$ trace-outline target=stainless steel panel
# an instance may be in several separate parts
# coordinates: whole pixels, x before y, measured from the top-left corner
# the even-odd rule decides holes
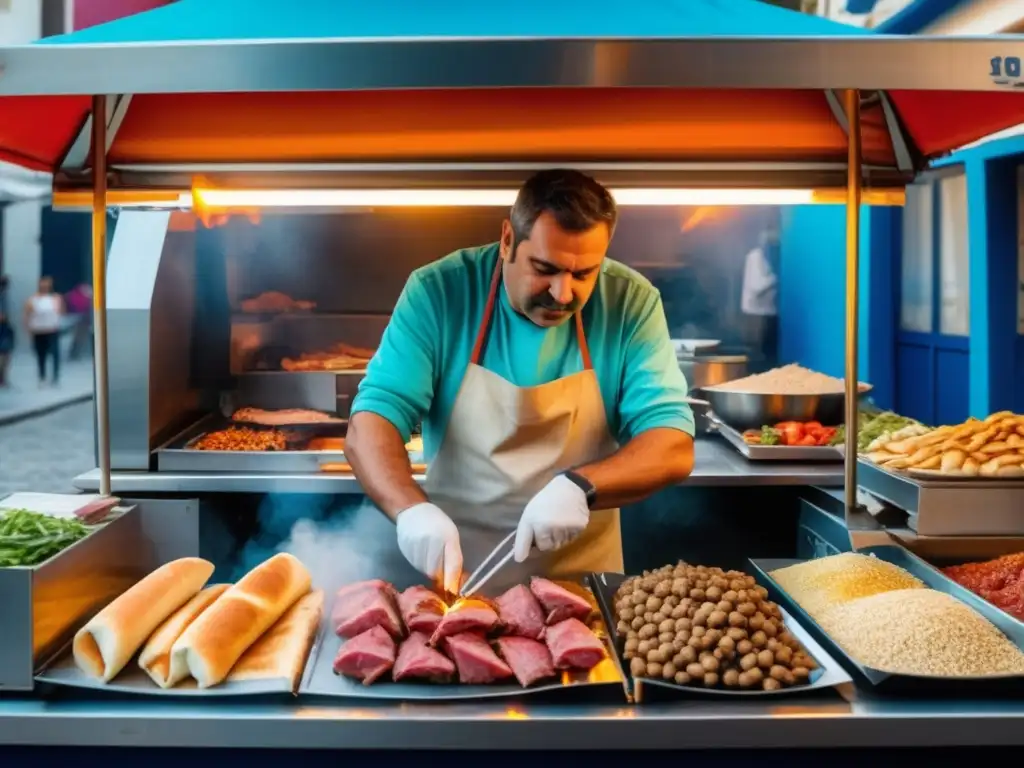
[[[1022,484],[1018,482],[995,480],[978,480],[924,481],[886,470],[868,461],[860,460],[858,464],[859,485],[871,494],[906,511],[909,515],[908,526],[921,536],[1009,536],[1024,535],[1024,509],[1019,501]]]
[[[128,212],[119,215],[110,246],[107,281],[109,378],[110,400],[115,406],[110,411],[111,465],[112,469],[145,469],[149,467],[150,365],[150,312],[170,215],[166,212]]]
[[[161,41],[160,45],[30,45],[0,47],[0,95],[127,93],[244,92],[405,88],[599,86],[726,88],[796,88],[822,90],[831,88],[888,89],[1007,90],[993,81],[990,62],[994,57],[1024,56],[1024,37],[991,38],[850,36],[834,37],[678,37],[670,39],[617,39],[614,27],[595,39],[505,38],[388,38],[383,28],[377,39],[348,39],[229,41]]]
[[[983,747],[1024,745],[1024,701],[1009,699],[882,698],[848,688],[844,700],[813,697],[787,699],[783,707],[778,700],[721,700],[628,707],[622,704],[518,702],[478,702],[430,704],[345,702],[218,702],[194,700],[186,702],[140,702],[138,698],[115,697],[44,700],[29,698],[0,700],[0,745],[22,745],[180,748],[183,743],[192,748],[378,750],[513,750],[527,753],[545,749],[621,751],[624,744],[634,751],[693,749],[848,748]]]
[[[141,515],[136,507],[99,529],[45,563],[32,568],[0,568],[0,606],[4,606],[3,619],[0,623],[0,690],[33,690],[33,670],[66,643],[81,624],[103,606],[156,566],[155,552],[144,543]]]
[[[799,499],[799,513],[797,551],[798,557],[805,559],[814,559],[850,551],[850,538],[843,519],[834,515],[805,499]]]

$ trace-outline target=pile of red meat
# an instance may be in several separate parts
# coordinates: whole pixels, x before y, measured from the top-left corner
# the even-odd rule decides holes
[[[442,683],[486,684],[515,677],[524,688],[557,675],[557,670],[592,668],[606,656],[603,642],[584,623],[593,611],[589,601],[549,580],[534,577],[529,586],[517,585],[491,603],[474,597],[460,600],[449,609],[438,595],[423,586],[414,586],[399,594],[391,584],[379,579],[344,586],[336,595],[331,618],[336,634],[346,639],[333,663],[334,672],[370,684],[389,674],[393,681],[420,681]]]

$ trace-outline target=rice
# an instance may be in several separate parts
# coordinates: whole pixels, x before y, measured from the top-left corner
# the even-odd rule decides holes
[[[817,620],[826,610],[856,599],[894,590],[923,589],[924,583],[900,567],[877,558],[855,553],[844,553],[794,565],[774,571],[770,575],[783,590],[812,617]]]
[[[796,364],[791,364],[735,380],[712,386],[707,388],[716,391],[774,395],[808,395],[841,394],[845,391],[844,381],[803,367]]]
[[[1024,654],[981,615],[949,595],[932,589],[902,589],[860,598],[828,609],[819,621],[823,629],[852,657],[866,666],[890,673],[926,676],[957,677],[1024,674]]]

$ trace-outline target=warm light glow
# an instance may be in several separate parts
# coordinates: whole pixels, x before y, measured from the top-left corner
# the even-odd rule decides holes
[[[422,189],[215,189],[195,188],[192,193],[196,206],[216,209],[278,207],[296,208],[417,207],[510,207],[516,198],[516,190]],[[685,206],[796,205],[813,203],[815,192],[807,189],[710,189],[688,188],[629,188],[611,190],[618,204],[624,206]]]

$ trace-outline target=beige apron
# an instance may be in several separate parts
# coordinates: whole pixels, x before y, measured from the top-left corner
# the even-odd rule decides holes
[[[574,317],[583,370],[549,383],[521,389],[480,365],[501,283],[502,261],[499,257],[470,360],[451,413],[450,421],[437,455],[430,464],[424,486],[430,500],[447,513],[459,527],[465,574],[471,573],[505,536],[516,528],[527,502],[561,471],[610,456],[618,447],[608,430],[604,406],[578,311]],[[530,575],[563,576],[590,571],[622,571],[623,563],[618,509],[592,511],[588,528],[568,546],[548,554],[535,551],[525,563],[510,562],[483,590],[490,595],[524,580]]]

